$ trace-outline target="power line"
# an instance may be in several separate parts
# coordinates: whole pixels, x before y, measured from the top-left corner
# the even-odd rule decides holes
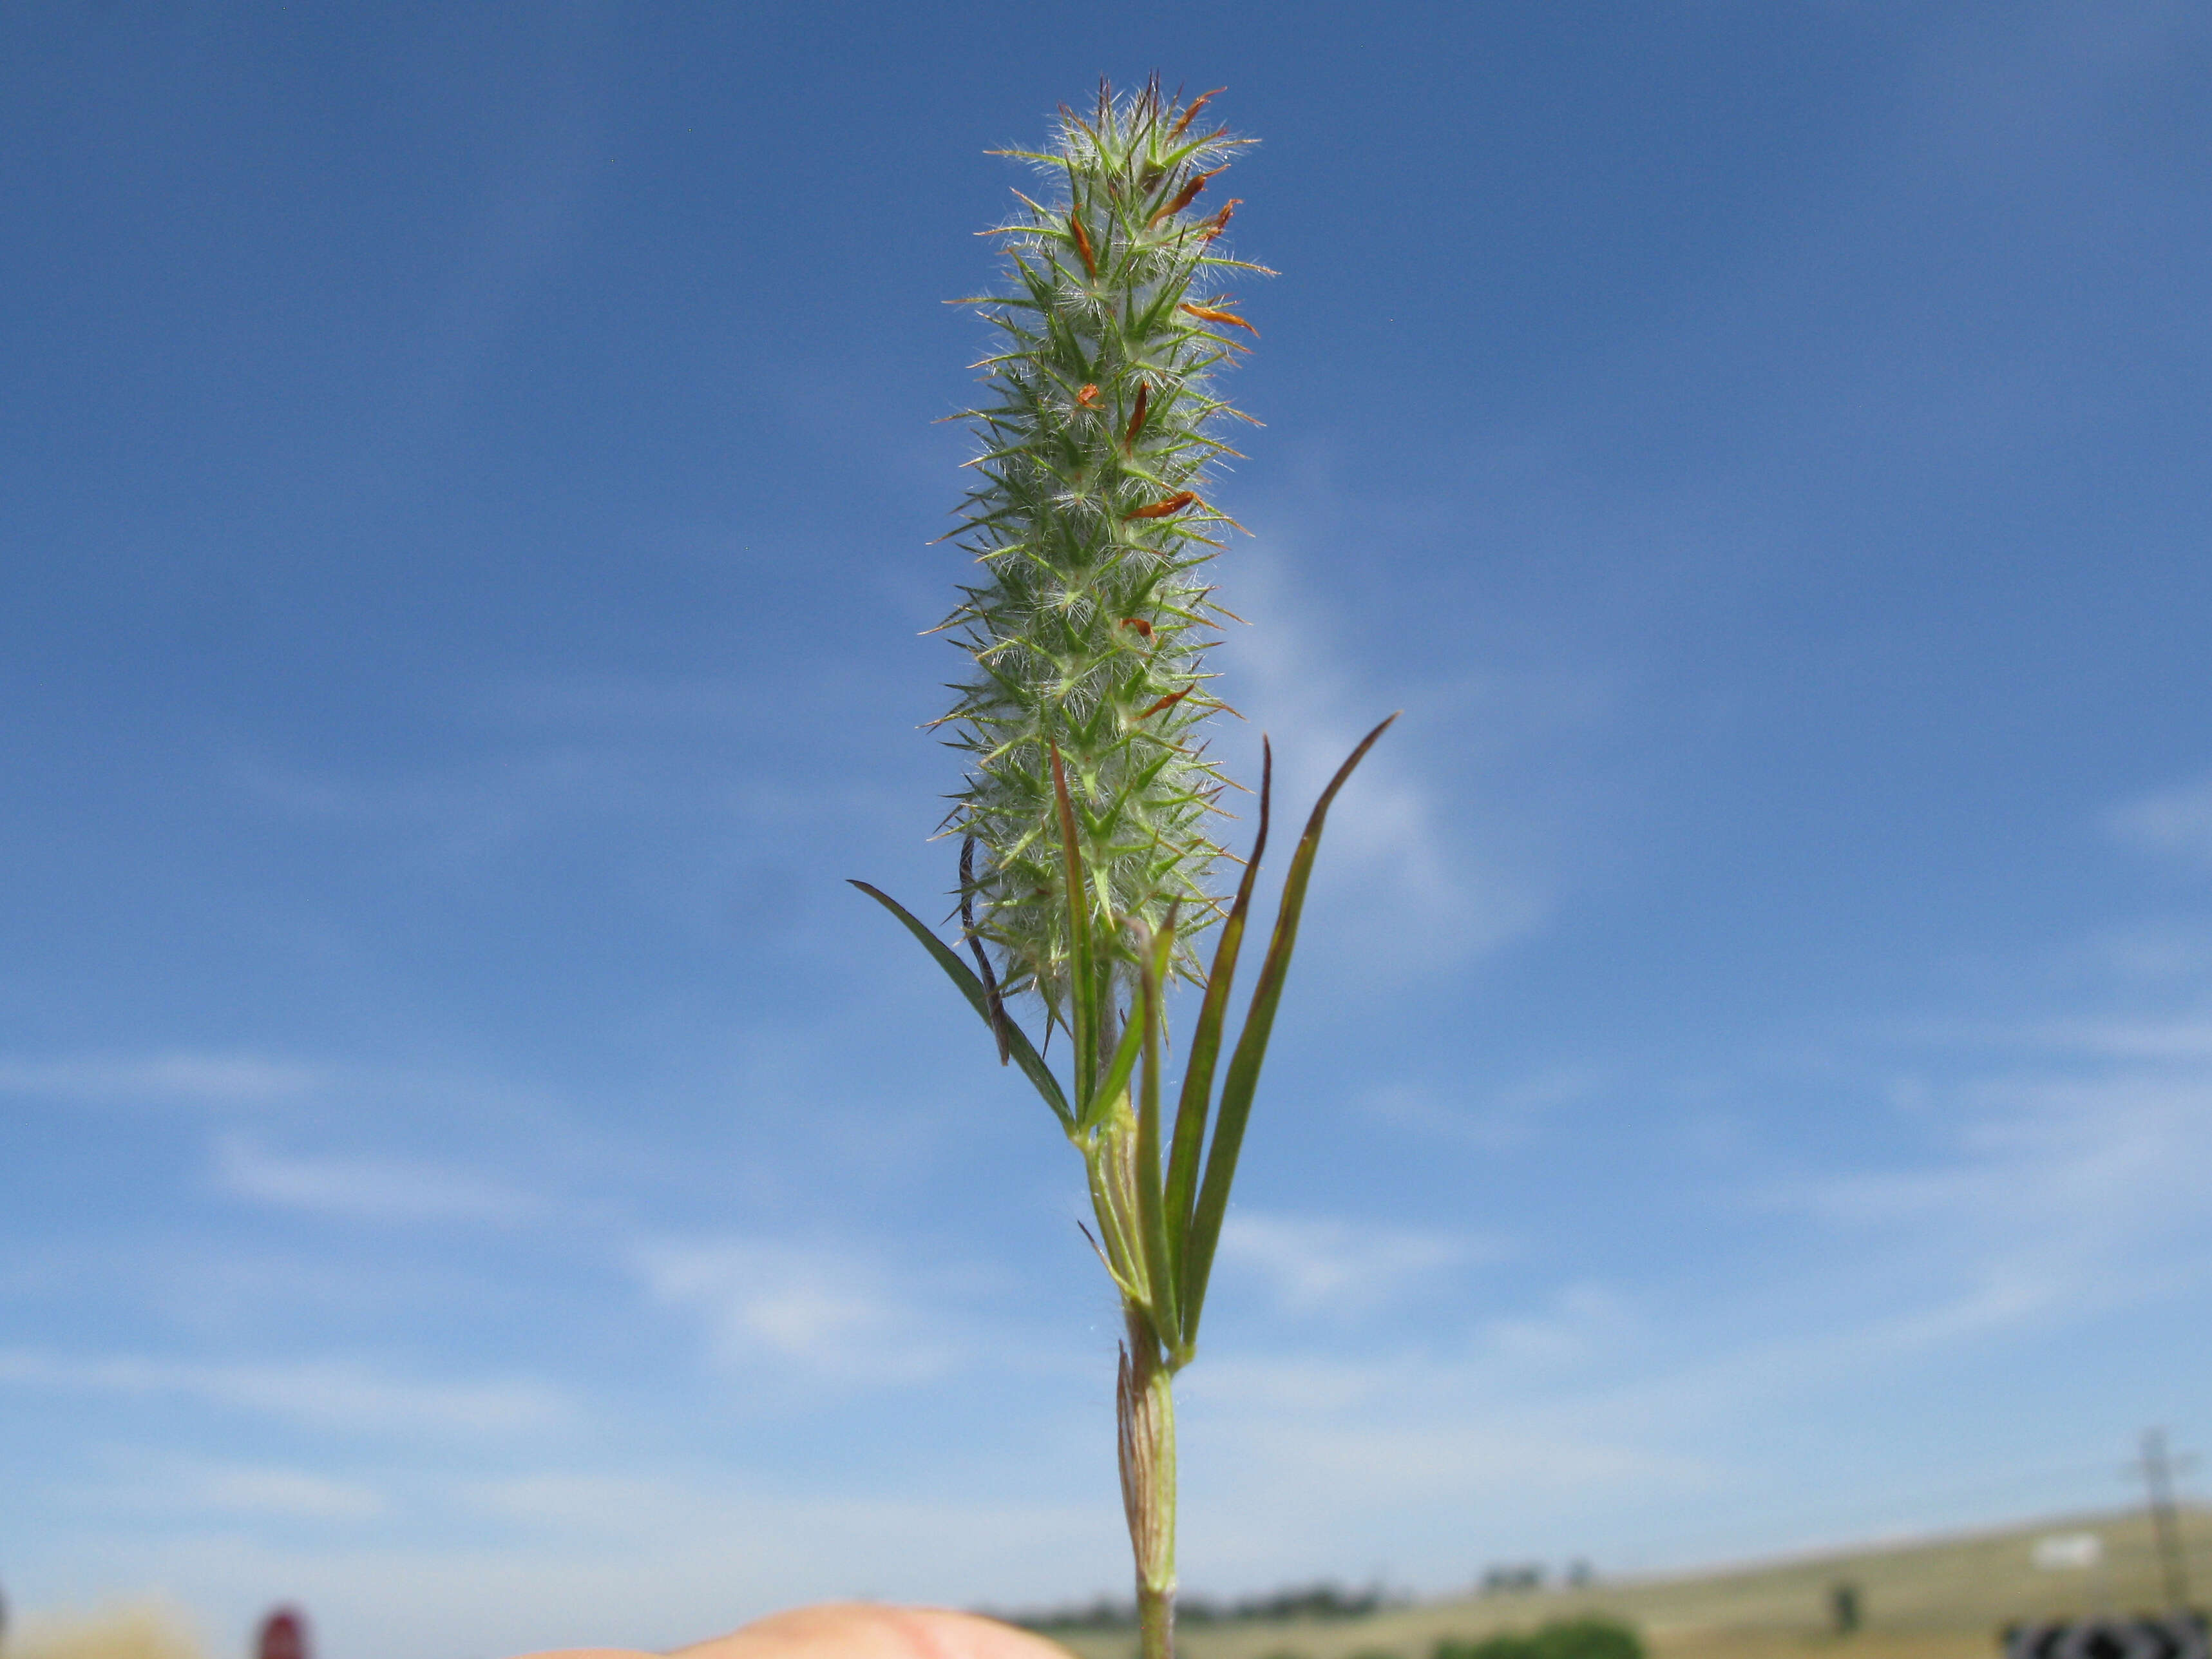
[[[2192,1455],[2170,1453],[2164,1429],[2152,1428],[2142,1432],[2141,1455],[2125,1472],[2144,1480],[2162,1571],[2166,1595],[2171,1611],[2185,1612],[2189,1600],[2186,1569],[2173,1493],[2173,1477],[2195,1467],[2197,1459]]]

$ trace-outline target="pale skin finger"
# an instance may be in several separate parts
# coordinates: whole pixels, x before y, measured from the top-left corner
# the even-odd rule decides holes
[[[676,1650],[666,1659],[1069,1659],[1066,1650],[1036,1635],[975,1615],[945,1611],[853,1603],[807,1607],[772,1615],[721,1637]],[[656,1659],[639,1650],[594,1648],[526,1655],[523,1659]]]

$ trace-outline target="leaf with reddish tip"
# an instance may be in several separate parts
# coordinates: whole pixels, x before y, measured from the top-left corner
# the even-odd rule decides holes
[[[921,921],[889,896],[870,884],[855,879],[849,883],[877,901],[895,915],[927,949],[995,1034],[1003,1034],[1013,1058],[1047,1103],[1066,1127],[1073,1127],[1074,1120],[1061,1087],[1019,1025],[1010,1017],[994,1023],[983,987],[973,971]]]
[[[1189,1248],[1183,1268],[1185,1285],[1183,1345],[1194,1345],[1208,1279],[1257,1083],[1295,944],[1305,893],[1330,805],[1369,750],[1397,717],[1395,713],[1368,733],[1333,777],[1313,809],[1286,875],[1270,946],[1224,1079],[1202,1184],[1194,1213]]]
[[[1256,833],[1231,911],[1224,921],[1191,1041],[1170,1156],[1164,1199],[1167,1223],[1179,1273],[1187,1258],[1193,1209],[1227,1008],[1258,874],[1267,848],[1271,818],[1272,749],[1263,735],[1263,762]],[[1186,1279],[1184,1301],[1189,1300]]]

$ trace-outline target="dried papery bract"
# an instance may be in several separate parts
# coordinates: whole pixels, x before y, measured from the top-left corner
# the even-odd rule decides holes
[[[1234,273],[1270,274],[1215,251],[1236,201],[1212,207],[1206,193],[1243,141],[1200,120],[1209,98],[1166,97],[1156,83],[1118,100],[1104,87],[1088,116],[1064,110],[1054,151],[1008,152],[1043,169],[1050,183],[995,235],[1006,251],[1009,292],[973,301],[997,331],[1000,348],[984,361],[988,398],[966,415],[981,441],[956,539],[981,570],[946,624],[969,664],[943,726],[969,763],[945,828],[961,839],[957,913],[974,967],[906,908],[861,882],[929,951],[992,1031],[1001,1061],[1019,1065],[1085,1159],[1098,1252],[1119,1289],[1127,1317],[1116,1388],[1120,1462],[1146,1659],[1172,1653],[1176,1461],[1171,1378],[1192,1358],[1221,1224],[1328,806],[1389,721],[1370,732],[1322,793],[1291,860],[1259,979],[1223,1071],[1233,982],[1270,826],[1272,757],[1264,746],[1255,835],[1233,898],[1217,894],[1209,879],[1222,851],[1207,832],[1226,781],[1204,749],[1200,727],[1219,708],[1204,659],[1218,612],[1203,573],[1230,521],[1206,495],[1230,410],[1211,382],[1256,331],[1225,286]],[[1205,986],[1173,1102],[1164,1078],[1167,991],[1177,976]],[[1024,998],[1067,1036],[1065,1085],[1016,1013]],[[1201,968],[1192,939],[1218,922],[1211,963]]]

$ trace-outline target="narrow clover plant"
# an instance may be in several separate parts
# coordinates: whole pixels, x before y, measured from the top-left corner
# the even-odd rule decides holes
[[[969,765],[945,828],[961,837],[957,915],[974,966],[890,896],[856,882],[906,925],[960,989],[993,1035],[1001,1062],[1019,1065],[1085,1160],[1100,1255],[1119,1291],[1127,1322],[1117,1382],[1119,1458],[1146,1659],[1170,1659],[1176,1574],[1172,1376],[1192,1358],[1229,1194],[1328,806],[1389,720],[1362,741],[1322,793],[1292,857],[1258,983],[1222,1070],[1234,976],[1269,829],[1272,757],[1265,744],[1255,842],[1226,907],[1208,880],[1224,852],[1207,834],[1225,780],[1200,735],[1216,708],[1204,658],[1223,615],[1203,574],[1228,520],[1205,495],[1230,409],[1211,384],[1255,331],[1219,284],[1231,271],[1267,272],[1216,251],[1237,204],[1209,188],[1244,140],[1198,125],[1208,98],[1164,97],[1157,82],[1119,99],[1103,86],[1088,118],[1063,108],[1054,152],[1007,151],[1048,174],[1053,188],[1001,228],[1012,291],[970,301],[999,331],[984,405],[965,414],[981,443],[956,538],[982,572],[946,623],[968,664],[944,719]],[[1179,1091],[1167,1099],[1165,993],[1177,976],[1204,987]],[[1043,1041],[1033,1042],[1010,1006],[1028,997],[1042,1014]],[[1065,1082],[1043,1057],[1054,1025],[1068,1038]],[[1191,950],[1194,936],[1218,924],[1210,969]]]

